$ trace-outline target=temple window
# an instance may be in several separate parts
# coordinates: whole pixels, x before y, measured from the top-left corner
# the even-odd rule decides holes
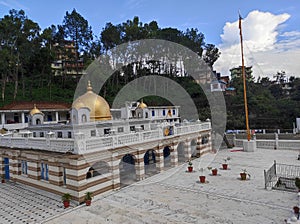
[[[67,180],[66,175],[66,169],[67,168],[63,167],[63,185],[65,186],[67,181],[66,178]]]
[[[19,123],[19,117],[18,113],[14,113],[14,121],[15,123]]]
[[[104,134],[106,135],[110,134],[110,128],[106,128],[108,129],[104,129]]]
[[[27,175],[28,170],[27,161],[23,160],[21,160],[21,173],[25,175]]]
[[[50,121],[52,121],[52,115],[50,114],[47,115],[47,120]]]
[[[85,114],[83,114],[82,117],[82,123],[86,123],[87,122],[87,118]]]
[[[47,180],[48,182],[49,176],[49,171],[48,164],[42,162],[41,165],[41,179],[43,180]]]

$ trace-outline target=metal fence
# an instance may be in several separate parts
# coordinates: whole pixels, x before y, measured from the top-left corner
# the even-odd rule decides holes
[[[274,161],[274,163],[268,170],[264,170],[265,188],[266,189],[270,188],[275,189],[289,191],[298,191],[298,190],[295,184],[295,179],[296,177],[300,177],[300,166],[283,164],[279,164]]]

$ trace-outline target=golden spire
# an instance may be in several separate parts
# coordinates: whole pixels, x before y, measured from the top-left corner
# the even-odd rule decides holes
[[[143,101],[143,99],[141,99],[141,103],[137,106],[142,109],[143,109],[147,107],[147,106]]]
[[[88,80],[87,92],[88,91],[92,91],[92,88],[90,80]]]
[[[34,104],[34,108],[30,111],[30,115],[35,115],[33,114],[41,113],[41,112],[36,106],[36,104]]]

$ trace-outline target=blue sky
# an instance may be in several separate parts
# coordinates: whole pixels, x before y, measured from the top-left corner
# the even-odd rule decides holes
[[[218,46],[222,53],[222,60],[216,65],[216,69],[224,74],[228,73],[228,66],[237,66],[238,62],[232,55],[239,54],[236,43],[238,39],[238,30],[236,26],[239,10],[245,21],[245,30],[246,55],[250,55],[246,60],[249,66],[255,66],[256,76],[267,76],[279,70],[284,70],[291,75],[300,76],[299,67],[290,63],[285,65],[269,68],[270,62],[265,69],[266,62],[259,61],[265,59],[267,53],[274,56],[274,51],[283,52],[285,58],[293,58],[300,59],[300,50],[295,52],[300,46],[299,40],[300,36],[300,0],[294,0],[194,0],[159,0],[112,0],[108,1],[90,0],[81,1],[77,0],[53,0],[49,1],[35,0],[0,0],[0,16],[1,18],[8,13],[10,9],[23,9],[28,17],[39,24],[42,29],[46,28],[52,24],[56,25],[61,24],[67,11],[71,12],[74,7],[87,21],[92,27],[94,34],[98,36],[107,22],[118,24],[134,17],[139,16],[141,22],[146,23],[156,20],[160,27],[173,27],[184,31],[188,28],[196,28],[205,35],[206,43],[212,43]],[[256,27],[260,25],[266,28],[270,27],[269,20],[275,22],[271,24],[273,28],[266,31]],[[275,63],[283,61],[279,58],[270,60]],[[269,42],[270,38],[274,41]]]

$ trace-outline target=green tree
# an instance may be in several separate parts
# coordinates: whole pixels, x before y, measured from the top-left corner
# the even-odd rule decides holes
[[[7,80],[9,81],[13,81],[14,83],[13,99],[15,100],[17,96],[19,83],[19,74],[22,74],[22,81],[24,77],[23,75],[27,64],[31,63],[29,59],[34,53],[35,49],[39,47],[39,33],[40,29],[38,24],[27,18],[24,11],[10,10],[8,15],[4,16],[4,18],[0,20],[0,27],[1,51],[3,51],[3,58],[8,64],[7,69],[2,72],[2,100],[6,99],[5,98],[5,89]]]
[[[219,50],[215,45],[211,44],[206,44],[205,47],[205,54],[203,56],[203,60],[212,68],[214,63],[216,62],[219,57],[221,53],[220,51],[219,53]]]
[[[88,21],[82,17],[75,9],[70,13],[68,12],[67,11],[63,21],[63,25],[64,37],[75,42],[76,49],[80,52],[89,51],[91,42],[93,39],[93,35],[91,26],[89,26]]]
[[[105,27],[102,31],[100,35],[100,40],[102,44],[105,51],[107,51],[115,47],[123,42],[122,39],[122,30],[121,25],[118,25],[116,26],[111,23],[107,23]]]
[[[93,38],[92,28],[89,25],[87,20],[82,17],[74,8],[71,13],[67,12],[64,18],[62,28],[63,26],[63,33],[65,38],[74,42],[75,46],[76,53],[74,54],[71,52],[65,52],[68,53],[68,60],[71,60],[76,66],[76,71],[78,76],[78,72],[79,54],[89,53],[91,49],[91,46]],[[63,78],[63,82],[64,84],[64,80]]]

